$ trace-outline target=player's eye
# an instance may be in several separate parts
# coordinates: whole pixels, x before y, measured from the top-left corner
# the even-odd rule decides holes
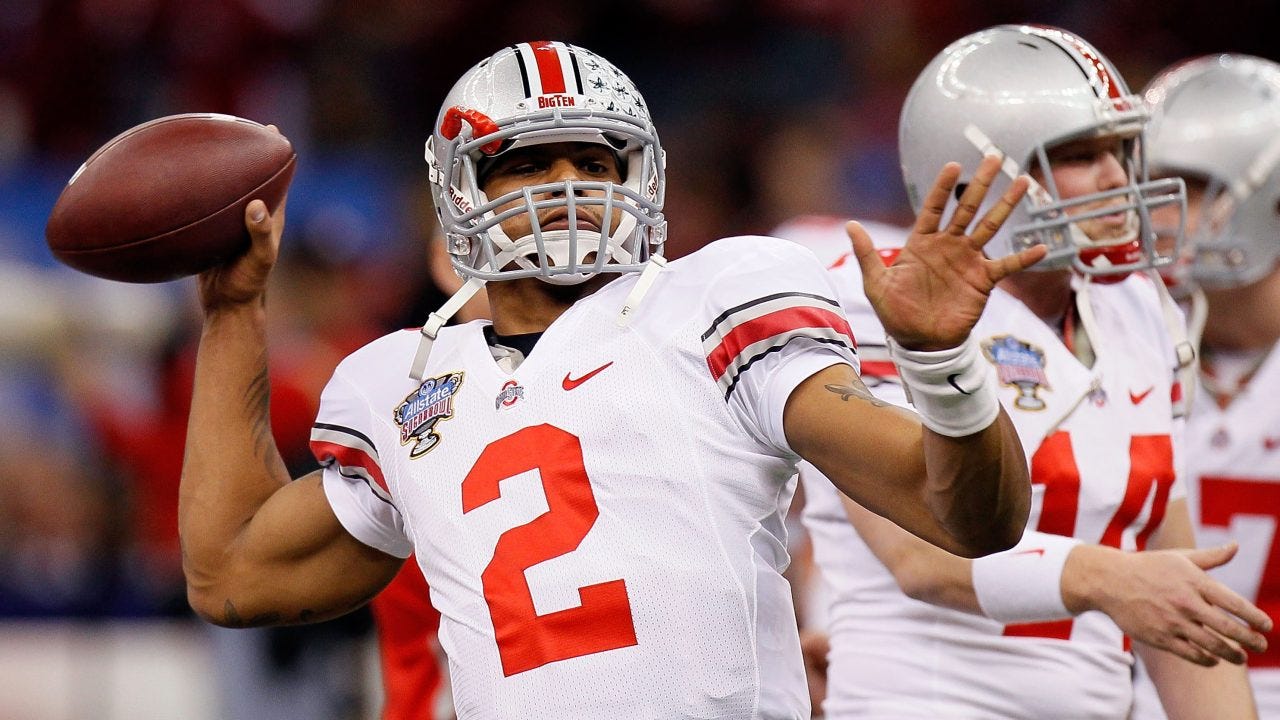
[[[1102,153],[1095,151],[1090,151],[1082,150],[1066,153],[1059,157],[1057,161],[1062,164],[1088,164],[1101,157]]]
[[[542,171],[546,165],[531,161],[524,161],[512,165],[509,170],[510,174],[522,175],[526,176],[536,174]]]

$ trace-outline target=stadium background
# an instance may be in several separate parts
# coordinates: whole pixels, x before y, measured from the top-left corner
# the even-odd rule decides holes
[[[198,332],[191,281],[134,287],[94,280],[57,266],[43,242],[43,224],[65,180],[92,151],[125,128],[163,114],[221,111],[277,124],[300,151],[282,263],[272,295],[275,429],[292,467],[306,470],[305,437],[314,396],[341,354],[388,329],[416,324],[442,299],[426,274],[424,247],[433,223],[422,146],[448,85],[474,62],[505,44],[537,38],[565,39],[604,54],[631,76],[646,96],[668,155],[669,256],[679,256],[719,236],[763,231],[798,213],[838,214],[890,221],[909,220],[897,168],[895,127],[902,98],[918,70],[951,39],[996,22],[1034,21],[1075,30],[1109,56],[1136,90],[1165,64],[1190,55],[1231,50],[1280,60],[1267,2],[930,0],[636,0],[627,3],[566,0],[6,0],[0,4],[0,717],[30,720],[73,718],[369,717],[377,705],[366,617],[299,631],[220,632],[192,620],[183,602],[172,519],[192,344]]]

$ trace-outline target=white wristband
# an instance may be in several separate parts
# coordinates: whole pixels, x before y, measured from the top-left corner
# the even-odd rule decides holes
[[[995,420],[999,412],[999,404],[991,367],[983,361],[976,341],[970,337],[957,347],[940,351],[917,351],[901,348],[890,338],[887,343],[909,400],[919,414],[924,425],[936,433],[953,437],[963,437],[983,430]]]
[[[975,559],[972,563],[972,583],[979,604],[985,616],[1006,624],[1058,620],[1073,617],[1062,600],[1061,577],[1068,555],[1080,541],[1074,538],[1038,532],[1028,534],[1018,546],[1007,551]]]

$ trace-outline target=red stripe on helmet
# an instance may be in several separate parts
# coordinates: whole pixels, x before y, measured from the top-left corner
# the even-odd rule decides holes
[[[550,41],[535,41],[528,44],[532,50],[540,77],[541,90],[542,94],[561,94],[566,93],[566,85],[558,49]]]
[[[1082,39],[1059,28],[1050,26],[1033,24],[1028,27],[1041,37],[1057,43],[1065,49],[1078,55],[1090,66],[1094,69],[1096,80],[1091,83],[1100,97],[1115,100],[1123,99],[1120,80],[1114,77],[1108,63],[1092,46]],[[1118,105],[1118,109],[1127,109]]]
[[[1106,97],[1113,99],[1121,98],[1119,83],[1113,78],[1106,62],[1089,46],[1077,38],[1068,34],[1064,34],[1064,38],[1073,45],[1083,58],[1093,66]]]

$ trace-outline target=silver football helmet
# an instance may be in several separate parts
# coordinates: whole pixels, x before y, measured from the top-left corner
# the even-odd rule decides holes
[[[662,212],[665,190],[664,155],[645,102],[630,79],[608,61],[587,50],[566,43],[539,41],[507,46],[465,73],[446,97],[426,150],[433,196],[454,267],[462,276],[487,281],[535,276],[555,284],[574,284],[602,272],[626,273],[640,270],[651,255],[660,255],[667,227]],[[606,145],[619,157],[623,182],[570,181],[533,185],[490,199],[481,188],[483,165],[515,147],[557,142],[586,142]],[[527,213],[533,229],[526,237],[508,238],[500,223],[521,213]],[[578,228],[578,211],[585,206],[601,207],[601,232]],[[537,219],[550,211],[567,214],[567,230],[543,230]]]
[[[1163,70],[1143,92],[1153,117],[1147,131],[1148,156],[1153,172],[1195,178],[1205,183],[1198,227],[1189,241],[1191,255],[1190,278],[1208,288],[1234,287],[1255,282],[1273,269],[1280,258],[1280,64],[1252,56],[1225,54],[1196,58]]]
[[[997,201],[1014,178],[1038,166],[1043,172],[1043,185],[1036,182],[986,248],[987,255],[998,258],[1041,243],[1050,251],[1037,270],[1071,266],[1095,278],[1114,279],[1133,271],[1171,263],[1177,249],[1158,249],[1149,215],[1150,208],[1168,204],[1185,209],[1185,193],[1180,179],[1148,181],[1140,136],[1148,116],[1139,96],[1132,95],[1120,75],[1105,57],[1081,38],[1060,29],[1025,25],[1002,25],[977,32],[952,43],[930,62],[911,88],[900,117],[899,136],[900,159],[910,201],[917,212],[944,163],[957,160],[962,166],[961,184],[948,206],[948,213],[985,154],[1001,154],[1004,167],[988,194],[981,214]],[[1058,145],[1081,138],[1116,136],[1123,138],[1128,185],[1064,201],[1053,182],[1049,151]],[[1089,238],[1076,221],[1124,211],[1132,228],[1119,238]],[[1107,206],[1085,210],[1085,206],[1105,201]]]

